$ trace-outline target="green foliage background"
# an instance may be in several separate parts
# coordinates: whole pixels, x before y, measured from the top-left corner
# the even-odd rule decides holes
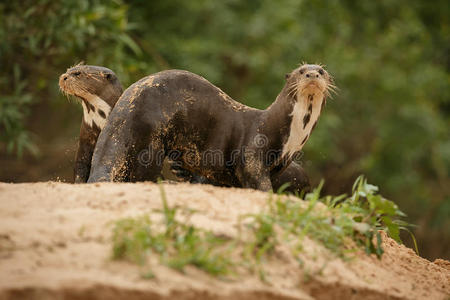
[[[103,65],[115,71],[125,87],[147,74],[170,68],[186,69],[201,75],[220,87],[235,99],[257,108],[265,108],[273,101],[284,83],[284,75],[303,61],[323,63],[335,79],[340,92],[328,105],[313,135],[304,149],[304,165],[315,184],[322,178],[326,179],[325,192],[336,193],[348,191],[358,174],[363,173],[410,216],[408,221],[420,225],[415,232],[423,255],[430,258],[449,257],[450,249],[450,94],[450,34],[448,1],[393,0],[371,1],[232,0],[208,1],[155,0],[151,1],[24,0],[0,2],[0,172],[0,181],[69,180],[81,114],[80,106],[66,101],[59,93],[57,83],[59,75],[68,67],[81,61],[95,65]]]

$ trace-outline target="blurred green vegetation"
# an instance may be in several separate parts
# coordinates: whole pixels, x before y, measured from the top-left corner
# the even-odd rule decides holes
[[[446,0],[427,1],[413,0],[353,1],[239,0],[205,1],[158,0],[150,1],[25,0],[0,2],[0,163],[4,164],[0,180],[15,181],[42,180],[60,178],[69,180],[60,167],[44,166],[45,162],[68,159],[58,150],[74,146],[73,140],[81,118],[79,107],[64,100],[58,91],[57,80],[66,68],[81,61],[94,65],[103,65],[115,71],[125,87],[145,75],[169,68],[186,69],[203,76],[220,87],[235,99],[255,107],[264,108],[273,101],[284,83],[283,75],[296,67],[301,61],[323,63],[335,79],[340,91],[328,104],[314,133],[305,148],[304,166],[316,184],[322,178],[326,179],[325,193],[338,193],[348,190],[358,174],[363,173],[389,198],[394,199],[409,216],[408,221],[420,225],[415,232],[422,254],[430,258],[450,256],[450,76],[450,6]]]

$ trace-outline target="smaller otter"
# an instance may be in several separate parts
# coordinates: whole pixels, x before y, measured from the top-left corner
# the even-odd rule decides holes
[[[81,124],[79,141],[74,170],[74,183],[80,183],[87,182],[91,167],[91,161],[98,136],[105,125],[107,117],[119,98],[123,91],[122,86],[114,72],[107,68],[98,66],[81,65],[80,64],[70,68],[63,74],[59,77],[59,85],[62,92],[67,95],[72,95],[77,97],[81,100],[81,104],[83,108],[83,118]]]

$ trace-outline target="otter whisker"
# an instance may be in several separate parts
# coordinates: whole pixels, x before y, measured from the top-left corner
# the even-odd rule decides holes
[[[298,85],[294,87],[289,91],[289,95],[292,95],[298,92],[299,90],[300,85]]]
[[[292,93],[297,91],[300,84],[300,82],[295,82],[290,86],[288,88],[288,96],[291,96]]]
[[[289,91],[288,89],[288,95],[289,97],[294,95],[298,90],[298,86],[296,86],[292,87]]]
[[[327,85],[326,87],[328,90],[335,91],[339,89],[335,86]]]
[[[289,92],[290,91],[297,89],[299,85],[298,84],[294,84],[289,87],[288,88]]]
[[[328,84],[326,88],[327,90],[335,94],[337,94],[338,89],[339,90],[335,85],[329,84]]]
[[[64,96],[68,99],[66,100],[71,100],[69,99],[69,95],[66,91],[62,90],[61,91],[63,95]]]
[[[327,96],[331,98],[332,99],[334,99],[334,95],[336,95],[339,93],[337,92],[339,89],[337,87],[331,84],[328,84],[326,87],[326,92]]]
[[[288,96],[294,96],[297,92],[299,90],[296,89],[294,89],[288,93]]]
[[[297,87],[297,85],[295,84],[293,84],[288,87],[288,91],[291,91]]]
[[[337,86],[332,83],[328,83],[327,85],[328,87],[337,88]]]

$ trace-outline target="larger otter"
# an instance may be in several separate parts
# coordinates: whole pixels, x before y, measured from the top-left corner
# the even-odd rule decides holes
[[[70,68],[66,72],[60,76],[59,84],[63,93],[78,97],[83,107],[83,117],[80,132],[80,136],[74,171],[74,182],[79,183],[87,181],[91,165],[92,155],[99,133],[106,123],[107,117],[122,93],[122,86],[119,80],[113,71],[104,67],[84,65],[80,64]],[[309,190],[309,181],[307,175],[298,163],[293,162],[285,171],[272,178],[272,183],[276,191],[281,186],[288,181],[291,185],[285,190],[294,193],[299,193],[303,190]],[[210,181],[205,178],[191,173],[183,168],[179,162],[175,161],[169,164],[170,170],[179,180],[212,184],[218,184],[218,183]]]
[[[324,69],[317,65],[303,65],[287,75],[287,82],[274,103],[267,110],[257,110],[236,102],[218,88],[203,78],[187,71],[173,70],[165,71],[146,77],[129,87],[121,96],[111,114],[108,122],[99,137],[93,158],[91,172],[88,182],[106,181],[141,180],[156,180],[160,174],[163,158],[174,153],[178,155],[177,160],[183,162],[183,167],[220,184],[267,190],[272,189],[271,176],[283,171],[290,164],[293,154],[303,147],[316,123],[332,84],[332,79]],[[144,164],[142,157],[143,152],[146,158]]]

